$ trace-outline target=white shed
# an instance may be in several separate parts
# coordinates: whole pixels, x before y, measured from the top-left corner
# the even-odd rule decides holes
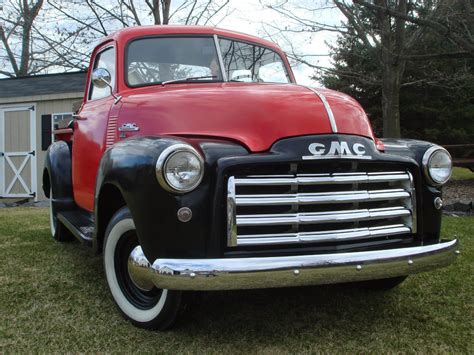
[[[86,72],[75,72],[71,73],[51,74],[9,79],[0,79],[0,198],[30,198],[38,201],[46,199],[41,188],[45,153],[52,140],[52,133],[53,127],[61,126],[70,121],[73,113],[82,99],[86,80]]]

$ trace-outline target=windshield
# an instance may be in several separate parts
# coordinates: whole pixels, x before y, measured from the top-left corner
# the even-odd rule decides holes
[[[267,48],[254,44],[245,43],[230,39],[219,38],[219,44],[222,56],[223,68],[221,68],[215,42],[213,37],[153,37],[137,39],[130,43],[127,48],[126,61],[126,80],[128,85],[133,87],[160,84],[173,84],[187,82],[195,83],[204,82],[223,81],[222,73],[225,72],[228,81],[284,83],[291,82],[282,58],[275,52]]]
[[[126,59],[127,83],[131,86],[141,86],[157,84],[174,81],[185,82],[187,78],[193,78],[192,82],[200,81],[222,81],[222,75],[213,37],[157,37],[155,38],[144,38],[133,41],[128,47]],[[194,78],[203,78],[197,80]]]

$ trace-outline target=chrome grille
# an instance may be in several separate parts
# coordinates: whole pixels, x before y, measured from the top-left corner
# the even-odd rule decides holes
[[[228,246],[238,246],[330,242],[344,242],[405,235],[416,232],[416,202],[414,185],[412,175],[407,171],[395,171],[393,172],[367,172],[320,174],[267,175],[231,176],[228,180],[227,207],[228,221],[227,226]]]

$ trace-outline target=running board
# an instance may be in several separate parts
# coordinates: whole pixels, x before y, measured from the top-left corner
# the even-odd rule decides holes
[[[62,224],[81,242],[89,246],[92,246],[93,235],[95,227],[93,218],[91,214],[85,211],[81,210],[72,210],[67,211],[63,211],[58,213],[57,217]]]

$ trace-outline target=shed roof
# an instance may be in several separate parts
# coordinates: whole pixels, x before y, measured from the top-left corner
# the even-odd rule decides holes
[[[25,77],[0,79],[0,98],[11,98],[29,96],[83,92],[86,81],[86,74],[85,70],[80,72],[76,72],[40,75]]]

